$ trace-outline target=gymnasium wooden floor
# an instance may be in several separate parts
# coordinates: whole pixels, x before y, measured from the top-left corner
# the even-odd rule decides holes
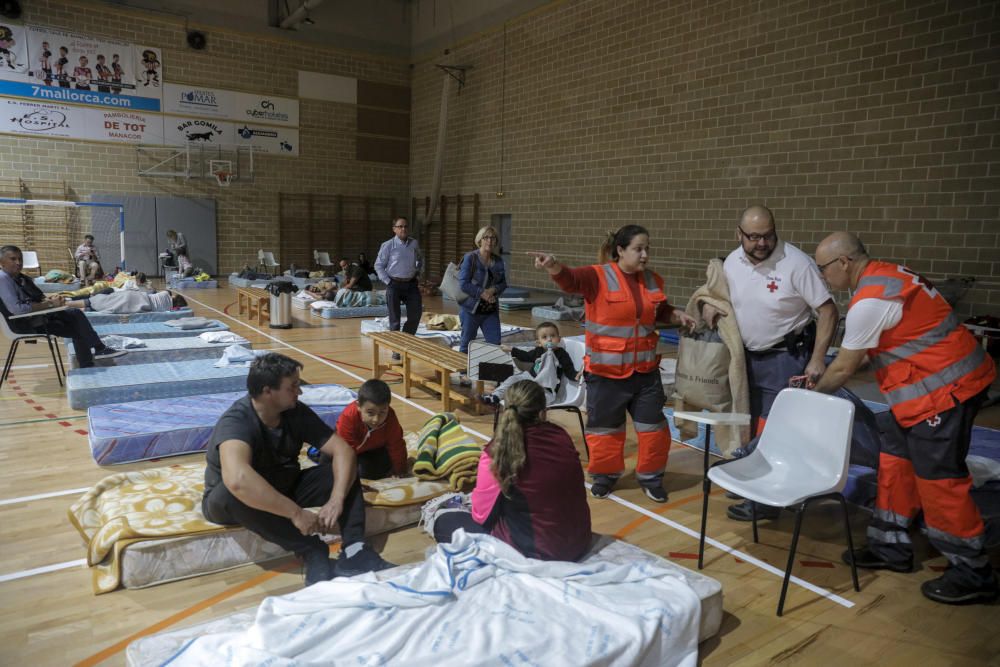
[[[199,459],[201,455],[108,468],[99,468],[88,453],[86,413],[71,410],[56,380],[46,348],[27,346],[19,354],[11,382],[0,395],[0,665],[122,665],[126,644],[144,634],[189,625],[253,606],[266,596],[295,591],[303,584],[297,562],[287,559],[140,590],[93,596],[82,540],[66,518],[67,507],[87,488],[109,474]],[[783,619],[774,616],[781,577],[716,548],[707,549],[705,573],[723,583],[726,613],[720,634],[700,646],[703,665],[1000,665],[1000,606],[949,607],[926,601],[919,593],[920,582],[938,576],[945,560],[919,543],[920,569],[911,575],[861,572],[861,593],[852,591],[849,569],[839,561],[844,547],[841,524],[833,506],[822,506],[806,518],[794,574],[818,588],[823,594],[792,584]],[[633,476],[626,477],[612,499],[591,500],[595,531],[617,536],[686,567],[694,568],[700,507],[700,453],[674,443],[668,469],[669,503],[657,506],[638,493]],[[312,383],[333,382],[356,388],[368,372],[370,345],[359,333],[359,320],[324,321],[295,311],[296,327],[286,331],[258,329],[235,317],[235,291],[222,288],[185,292],[198,315],[218,317],[260,349],[277,349],[305,363],[303,378]],[[750,526],[725,519],[726,498],[716,492],[710,502],[709,535],[730,548],[783,570],[793,523],[789,513],[777,522],[761,522],[760,544],[752,543]],[[388,535],[383,556],[399,564],[419,560],[432,541],[414,527]],[[416,389],[412,405],[395,398],[393,404],[406,430],[418,428],[439,403]],[[482,433],[491,433],[491,418],[459,411],[464,424]],[[853,514],[855,544],[864,543],[865,514]],[[505,322],[530,325],[530,315],[517,313],[504,317]],[[440,299],[429,299],[425,310],[442,311]],[[582,452],[578,429],[557,415],[575,437]],[[564,336],[581,332],[576,324],[564,326]],[[634,436],[630,433],[628,454],[634,465]],[[651,512],[644,515],[628,504]]]

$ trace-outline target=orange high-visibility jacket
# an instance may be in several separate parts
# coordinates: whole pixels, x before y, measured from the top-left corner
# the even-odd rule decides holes
[[[632,291],[626,283],[626,276],[615,263],[595,266],[600,282],[600,290],[595,300],[586,303],[586,340],[587,356],[584,364],[587,371],[603,377],[616,379],[627,378],[636,372],[647,373],[659,368],[659,357],[656,353],[658,338],[655,323],[657,306],[665,300],[662,277],[647,269],[639,283],[643,306],[641,319],[637,318],[637,308]]]
[[[901,301],[903,305],[902,318],[898,325],[882,332],[877,347],[867,350],[881,389],[898,423],[908,427],[941,413],[971,398],[990,386],[996,375],[995,364],[956,317],[946,300],[920,276],[902,266],[879,261],[871,261],[863,272],[850,306],[865,298],[875,298]]]

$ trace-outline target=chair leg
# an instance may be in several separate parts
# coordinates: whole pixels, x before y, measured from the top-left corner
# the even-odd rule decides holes
[[[711,482],[706,471],[703,477],[703,500],[701,521],[699,543],[698,566],[699,570],[703,568],[703,560],[704,554],[707,523],[707,514],[709,498],[711,490]]]
[[[849,519],[848,509],[843,495],[837,493],[837,498],[842,508],[844,519],[844,524],[849,552],[853,554],[854,550],[853,541]],[[859,582],[857,572],[857,568],[853,558],[851,560],[851,567],[852,579],[855,591],[860,591]]]
[[[790,577],[793,567],[802,520],[806,509],[811,499],[808,499],[796,509],[796,517],[792,540],[777,609],[777,616],[782,617],[784,604]]]
[[[46,338],[50,351],[60,387],[63,387],[63,375],[60,371],[61,365],[61,355],[57,354],[56,344],[53,340],[51,336],[47,335]]]
[[[10,345],[2,374],[0,377],[0,389],[6,381],[13,363],[20,340],[16,338]]]
[[[753,536],[753,540],[755,544],[759,542],[756,507],[758,505],[753,501],[749,500],[745,502],[749,502],[751,507],[752,526]]]

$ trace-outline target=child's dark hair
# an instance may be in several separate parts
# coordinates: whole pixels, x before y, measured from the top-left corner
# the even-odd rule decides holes
[[[619,260],[618,247],[627,248],[635,237],[642,234],[649,236],[648,230],[640,225],[624,225],[615,232],[609,232],[605,240],[600,249],[599,258],[599,263],[603,264]]]
[[[560,331],[558,327],[554,322],[546,321],[536,326],[534,331],[536,340],[543,329],[551,328],[555,330],[557,335],[561,337]]]
[[[370,379],[363,383],[359,389],[357,401],[359,406],[367,403],[371,403],[377,406],[388,405],[391,401],[391,391],[388,385],[384,381],[376,379]]]
[[[269,387],[273,390],[279,389],[284,378],[292,376],[295,372],[303,367],[301,363],[286,356],[276,353],[270,353],[257,357],[251,363],[247,377],[247,387],[249,395],[253,398],[259,397],[263,393],[264,389]]]

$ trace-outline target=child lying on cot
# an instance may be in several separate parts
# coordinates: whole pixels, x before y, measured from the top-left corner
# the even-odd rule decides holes
[[[367,381],[359,388],[357,400],[348,406],[339,417],[336,431],[357,453],[359,476],[365,479],[378,479],[390,476],[405,476],[407,472],[407,453],[401,425],[390,403],[391,393],[389,386],[381,380],[373,379]]]
[[[530,350],[514,348],[505,345],[500,348],[510,353],[513,359],[532,365],[530,370],[515,373],[494,389],[492,393],[479,397],[484,404],[496,406],[501,404],[508,389],[515,383],[522,380],[534,380],[543,386],[549,394],[549,403],[556,394],[561,384],[567,378],[578,381],[580,374],[576,369],[568,352],[561,345],[561,336],[557,325],[551,322],[543,322],[535,328],[535,347]],[[546,360],[552,365],[550,369],[545,368]]]
[[[452,507],[453,501],[462,499],[461,493],[432,500],[425,507],[427,529],[439,543],[450,542],[454,531],[462,527],[468,533],[488,533],[512,546],[527,557],[548,560],[576,561],[587,552],[591,543],[591,520],[579,455],[569,434],[560,427],[545,421],[546,392],[532,380],[522,380],[509,387],[505,407],[500,415],[493,439],[481,453],[475,487],[471,495],[471,512]]]

